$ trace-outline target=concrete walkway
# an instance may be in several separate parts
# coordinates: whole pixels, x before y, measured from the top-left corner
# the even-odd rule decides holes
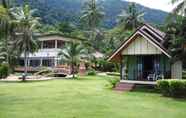
[[[51,77],[37,76],[29,76],[26,78],[30,78],[25,80],[28,81],[43,81],[55,79]],[[0,79],[0,82],[18,82],[23,80],[19,79],[21,76],[20,76],[11,75],[5,79]]]

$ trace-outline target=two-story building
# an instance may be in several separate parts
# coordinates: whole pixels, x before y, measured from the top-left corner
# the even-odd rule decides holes
[[[39,35],[38,37],[39,43],[39,47],[40,47],[38,51],[32,54],[29,54],[28,57],[28,67],[55,67],[59,65],[59,61],[58,54],[62,48],[63,48],[66,43],[71,42],[76,39],[70,38],[68,38],[62,35],[58,34],[48,34],[44,35]],[[23,66],[24,66],[24,57],[22,53],[20,60],[20,65]]]

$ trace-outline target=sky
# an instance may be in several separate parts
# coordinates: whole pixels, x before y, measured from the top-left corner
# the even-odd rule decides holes
[[[175,7],[171,4],[171,0],[127,0],[125,1],[135,2],[148,7],[158,9],[169,12],[172,11],[173,7]]]

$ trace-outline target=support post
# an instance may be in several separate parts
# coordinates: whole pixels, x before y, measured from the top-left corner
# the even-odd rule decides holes
[[[57,67],[57,62],[58,62],[57,58],[54,58],[54,66]]]
[[[122,70],[122,62],[120,62],[120,80],[122,80],[122,75],[123,77],[122,73],[123,75]]]
[[[55,49],[57,49],[57,40],[55,40]]]
[[[27,64],[28,62],[28,67],[30,67],[30,59],[28,59]]]
[[[43,40],[41,43],[41,47],[39,48],[43,49]]]
[[[123,77],[123,59],[121,55],[120,66],[120,80],[121,80],[125,79]]]
[[[40,62],[40,67],[44,66],[43,65],[43,59],[41,57]]]

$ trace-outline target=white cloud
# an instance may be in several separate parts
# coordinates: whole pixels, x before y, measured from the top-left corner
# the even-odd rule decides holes
[[[171,0],[127,0],[125,1],[135,2],[143,5],[148,7],[158,9],[169,12],[172,11],[173,7],[172,3],[171,5]]]

